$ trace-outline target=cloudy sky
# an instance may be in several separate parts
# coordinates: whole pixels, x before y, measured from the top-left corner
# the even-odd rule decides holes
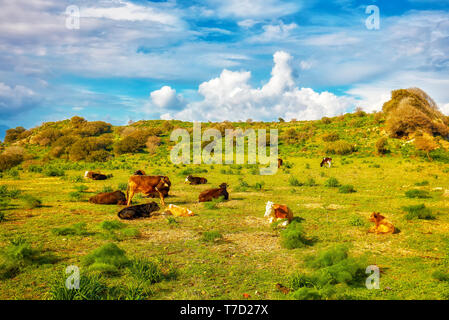
[[[379,110],[393,88],[420,87],[429,93],[445,113],[449,115],[449,1],[419,0],[339,0],[335,1],[313,0],[205,0],[183,1],[105,0],[101,1],[79,0],[0,0],[0,128],[18,126],[33,127],[45,121],[55,121],[79,115],[91,120],[103,120],[119,125],[142,119],[172,119],[210,121],[255,119],[269,121],[279,118],[314,119],[341,114],[359,106],[368,111]],[[366,28],[366,21],[371,15],[365,11],[372,4],[380,9],[380,30]],[[72,16],[76,11],[71,8],[80,9],[79,29]]]

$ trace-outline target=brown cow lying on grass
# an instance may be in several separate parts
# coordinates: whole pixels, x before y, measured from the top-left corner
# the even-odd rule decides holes
[[[100,173],[96,173],[91,171],[86,171],[84,177],[87,178],[94,180],[106,180],[108,177],[105,175]]]
[[[195,177],[191,175],[190,175],[186,177],[185,183],[190,182],[190,185],[194,185],[205,184],[207,183],[207,179],[205,178],[199,177]]]
[[[127,205],[130,206],[133,196],[137,193],[142,193],[148,196],[155,191],[159,194],[162,206],[165,206],[164,195],[161,190],[164,188],[170,188],[171,183],[168,177],[164,176],[146,176],[134,175],[129,178],[127,190]]]
[[[98,194],[94,196],[89,199],[89,202],[94,204],[117,205],[126,205],[127,203],[125,194],[121,191],[114,191],[116,192],[102,193]]]
[[[393,224],[387,220],[384,216],[379,213],[373,212],[370,216],[369,220],[375,223],[375,226],[371,227],[368,232],[372,233],[381,234],[392,234],[395,232],[395,228]]]
[[[217,198],[224,197],[224,201],[229,199],[229,194],[226,189],[229,186],[225,183],[223,183],[219,186],[220,187],[215,189],[211,189],[201,192],[199,196],[199,202],[207,202]]]
[[[146,218],[152,216],[153,212],[159,211],[159,207],[157,203],[153,202],[151,202],[151,203],[133,206],[127,207],[123,209],[118,213],[118,218],[123,219],[130,220],[140,218]],[[158,214],[153,214],[154,215],[160,215]]]
[[[268,201],[266,205],[266,211],[264,215],[264,217],[269,219],[270,224],[279,220],[286,219],[288,219],[282,225],[282,226],[286,226],[291,222],[293,218],[293,214],[292,212],[287,206],[278,204],[274,204],[273,202],[269,201]]]

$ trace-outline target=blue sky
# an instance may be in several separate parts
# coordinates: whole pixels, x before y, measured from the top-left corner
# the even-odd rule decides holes
[[[392,89],[404,87],[421,87],[433,97],[445,114],[449,113],[449,1],[415,0],[382,1],[258,0],[146,1],[34,0],[0,0],[0,128],[18,126],[33,127],[45,121],[55,121],[79,115],[91,120],[103,120],[119,125],[142,119],[172,119],[210,121],[255,119],[269,121],[282,117],[286,119],[317,119],[323,116],[334,116],[361,107],[368,111],[379,110]],[[369,30],[364,23],[369,16],[365,11],[369,5],[378,6],[380,13],[380,30]],[[76,5],[80,10],[80,29],[66,29],[66,7]]]

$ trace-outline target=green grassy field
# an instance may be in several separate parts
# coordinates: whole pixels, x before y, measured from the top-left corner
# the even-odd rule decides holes
[[[448,270],[447,258],[449,222],[448,165],[435,162],[391,156],[384,157],[356,155],[343,157],[334,156],[333,168],[320,168],[320,157],[282,157],[292,164],[291,168],[282,168],[273,176],[256,176],[249,167],[232,166],[233,174],[223,174],[230,167],[218,165],[200,167],[208,171],[197,175],[205,176],[209,181],[208,185],[192,186],[184,184],[185,175],[181,172],[188,167],[177,167],[167,164],[151,168],[142,156],[130,155],[129,160],[133,168],[168,175],[172,183],[171,195],[165,202],[187,207],[196,213],[195,217],[176,218],[176,223],[162,216],[124,222],[126,226],[138,230],[139,234],[124,234],[112,237],[100,226],[102,222],[119,220],[117,214],[121,207],[89,204],[86,199],[107,187],[117,190],[119,184],[124,184],[133,170],[102,170],[114,177],[105,181],[79,181],[70,178],[83,175],[84,170],[68,170],[65,177],[47,177],[40,173],[20,172],[18,180],[4,175],[0,182],[10,189],[18,189],[41,200],[42,206],[32,209],[24,209],[24,200],[14,198],[4,211],[4,221],[0,222],[0,248],[6,248],[11,239],[21,236],[40,252],[53,257],[50,263],[35,262],[27,264],[13,277],[0,280],[0,299],[50,299],[52,283],[70,265],[79,265],[81,274],[87,273],[82,262],[84,256],[103,245],[113,242],[126,251],[127,257],[145,259],[162,258],[176,272],[176,276],[154,284],[145,284],[151,292],[144,298],[155,299],[242,299],[244,294],[248,294],[250,299],[292,299],[276,288],[277,282],[288,287],[290,275],[300,272],[311,272],[304,262],[306,257],[339,244],[348,245],[350,256],[366,258],[366,266],[376,264],[381,268],[380,290],[368,290],[363,285],[357,286],[336,285],[339,294],[333,298],[352,299],[447,299],[449,295],[449,283],[433,279],[432,272]],[[280,246],[279,230],[271,228],[263,217],[267,200],[288,205],[301,222],[307,237],[314,242],[306,247],[288,250]],[[215,210],[197,202],[199,193],[223,182],[229,183],[230,201],[218,203]],[[391,235],[378,235],[366,233],[369,227],[368,216],[373,210],[386,216],[401,232]],[[433,220],[407,220],[402,207],[424,203],[437,217]],[[140,283],[125,270],[118,275],[102,278],[108,286],[127,286]],[[86,223],[87,235],[55,235],[51,230],[81,222]],[[325,187],[325,181],[334,176],[341,185],[354,185],[355,193],[339,193],[339,188]],[[407,198],[404,193],[411,189],[428,190],[431,197],[425,199]],[[288,181],[292,175],[303,183],[313,178],[317,186],[291,186]],[[89,187],[78,200],[71,199],[70,194],[79,184]],[[212,241],[203,241],[203,232],[216,231],[223,237]],[[135,203],[142,203],[153,200],[137,197]],[[262,189],[252,188],[256,183],[262,183]],[[242,181],[251,187],[242,188]]]

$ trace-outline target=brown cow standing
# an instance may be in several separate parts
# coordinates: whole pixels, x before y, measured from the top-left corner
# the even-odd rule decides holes
[[[229,199],[229,195],[226,189],[229,186],[225,183],[222,183],[219,187],[221,188],[212,189],[201,192],[199,196],[199,202],[206,202],[210,201],[215,198],[217,198],[224,197],[225,201]]]
[[[126,205],[126,198],[125,194],[121,191],[114,191],[116,192],[102,193],[101,193],[91,197],[89,200],[90,203],[97,204],[114,205],[112,204],[122,205]]]
[[[155,191],[160,195],[161,205],[165,206],[164,196],[162,192],[161,193],[162,188],[171,186],[171,183],[168,177],[164,176],[146,176],[134,175],[129,178],[127,190],[127,205],[130,206],[133,196],[137,193],[143,193],[148,196]]]

